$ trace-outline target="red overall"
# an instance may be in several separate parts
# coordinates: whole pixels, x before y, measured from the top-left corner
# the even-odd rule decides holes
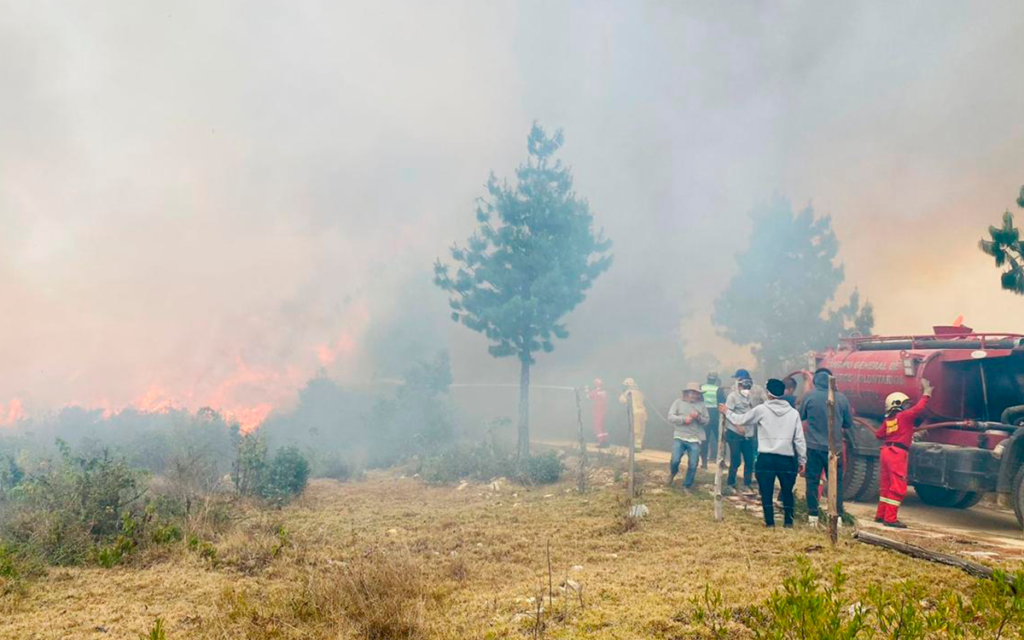
[[[599,445],[604,443],[608,440],[608,435],[605,429],[605,420],[607,411],[608,395],[606,391],[600,386],[589,391],[588,398],[593,404],[593,429]]]
[[[908,458],[916,422],[926,407],[929,397],[925,395],[912,407],[885,418],[879,428],[875,433],[875,437],[883,441],[880,451],[879,502],[875,516],[887,523],[895,523],[898,518],[898,509],[907,492]]]

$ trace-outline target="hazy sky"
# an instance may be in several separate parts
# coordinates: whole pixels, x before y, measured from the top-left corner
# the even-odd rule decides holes
[[[559,352],[573,358],[643,328],[674,324],[686,296],[688,349],[742,362],[743,352],[716,339],[708,318],[713,299],[733,274],[733,255],[749,242],[747,211],[776,192],[833,216],[849,282],[875,303],[880,332],[922,332],[961,313],[978,329],[1023,331],[1024,299],[1000,291],[995,267],[976,248],[977,239],[1015,199],[1024,176],[1024,10],[1019,2],[818,3],[814,2],[396,2],[60,2],[0,0],[0,292],[4,310],[0,344],[0,424],[23,411],[34,415],[70,403],[105,407],[215,404],[251,421],[288,399],[318,367],[351,382],[389,374],[438,342],[451,345],[456,374],[514,381],[514,363],[490,361],[479,338],[444,320],[444,295],[430,289],[430,263],[473,229],[473,206],[490,169],[508,177],[525,156],[525,138],[532,120],[566,130],[565,159],[614,245],[616,263],[569,322],[575,343]],[[641,296],[642,317],[623,312],[626,296]]]

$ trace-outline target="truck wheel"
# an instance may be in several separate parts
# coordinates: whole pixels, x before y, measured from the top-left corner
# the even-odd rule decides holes
[[[866,481],[870,466],[870,459],[863,456],[855,455],[849,455],[846,462],[843,478],[843,497],[844,501],[853,501],[862,489]]]
[[[868,466],[865,481],[860,491],[857,495],[856,500],[863,502],[877,502],[879,494],[879,458],[867,458]]]
[[[968,509],[978,504],[984,496],[985,492],[965,492],[965,498],[954,505],[954,508],[963,509]]]
[[[1015,515],[1019,526],[1024,527],[1024,464],[1018,470],[1014,477],[1012,498]]]
[[[974,498],[974,492],[960,491],[931,485],[915,484],[914,487],[919,498],[928,505],[949,508],[957,508],[959,504],[969,502],[969,500]]]

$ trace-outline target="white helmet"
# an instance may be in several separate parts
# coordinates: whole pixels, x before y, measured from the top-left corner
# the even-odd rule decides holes
[[[902,408],[909,400],[909,397],[905,394],[901,392],[895,392],[888,395],[885,402],[886,412],[889,413],[896,409]]]

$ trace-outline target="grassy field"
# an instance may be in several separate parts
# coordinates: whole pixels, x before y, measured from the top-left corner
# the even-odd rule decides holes
[[[432,487],[396,472],[371,473],[364,481],[347,484],[315,480],[301,499],[279,511],[251,510],[230,532],[214,542],[215,559],[180,544],[139,556],[126,566],[112,568],[56,568],[2,601],[1,638],[138,638],[148,633],[158,617],[165,621],[167,638],[477,638],[534,637],[538,597],[543,597],[544,638],[701,638],[689,601],[710,583],[722,591],[725,606],[735,610],[762,602],[794,570],[801,555],[825,571],[839,561],[851,577],[848,588],[859,593],[872,584],[914,579],[930,593],[946,587],[969,594],[974,581],[963,573],[862,545],[846,536],[831,550],[823,533],[800,526],[793,530],[766,530],[755,516],[730,508],[723,523],[714,523],[708,495],[655,488],[652,478],[643,499],[652,513],[639,527],[627,531],[623,525],[622,487],[609,468],[594,471],[591,492],[578,495],[570,483],[532,489],[507,483]],[[746,637],[737,624],[734,637]]]

